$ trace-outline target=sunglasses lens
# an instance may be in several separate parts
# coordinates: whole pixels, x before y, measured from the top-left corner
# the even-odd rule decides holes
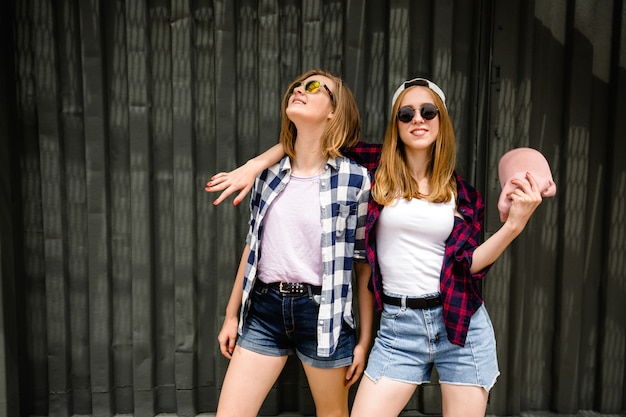
[[[319,81],[313,80],[308,82],[305,85],[305,89],[307,93],[314,93],[318,92],[321,86],[321,84]]]
[[[428,103],[424,104],[420,111],[421,116],[426,120],[431,120],[435,118],[438,114],[439,111],[437,107],[432,104]]]
[[[398,110],[397,115],[398,120],[404,123],[408,123],[409,122],[413,119],[414,115],[414,111],[411,107],[407,106],[403,106],[405,107],[402,107]]]

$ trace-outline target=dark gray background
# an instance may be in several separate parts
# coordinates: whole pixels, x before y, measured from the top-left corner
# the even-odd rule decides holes
[[[280,99],[289,81],[305,70],[319,66],[342,76],[358,98],[365,141],[381,141],[388,118],[390,96],[400,81],[413,76],[429,76],[445,90],[457,134],[459,171],[484,194],[487,206],[485,236],[499,229],[497,159],[512,147],[529,146],[541,150],[550,163],[558,189],[557,196],[545,199],[527,228],[484,280],[484,294],[496,331],[502,375],[491,394],[488,414],[513,415],[535,410],[571,414],[583,409],[612,414],[626,411],[626,140],[626,7],[623,1],[407,0],[386,1],[294,0],[170,0],[9,0],[0,5],[2,27],[0,105],[0,264],[0,416],[50,416],[178,413],[181,417],[214,411],[227,362],[219,353],[216,338],[246,235],[248,204],[214,206],[204,187],[211,174],[237,166],[278,141]],[[314,412],[301,366],[292,359],[268,399],[263,412]],[[426,413],[440,413],[439,387],[434,383],[420,388],[406,409]]]

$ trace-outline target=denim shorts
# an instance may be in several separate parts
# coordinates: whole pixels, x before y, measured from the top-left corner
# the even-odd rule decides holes
[[[301,361],[313,367],[326,369],[337,368],[350,365],[353,360],[353,353],[356,341],[355,330],[349,325],[344,322],[341,331],[337,348],[330,357],[322,357],[317,355],[317,321],[319,305],[312,295],[283,295],[274,287],[255,285],[251,295],[251,305],[243,326],[242,333],[238,339],[237,344],[246,349],[261,354],[271,356],[284,356],[295,353]]]
[[[489,391],[494,385],[499,374],[494,331],[488,314],[483,304],[472,316],[465,346],[461,347],[449,342],[443,320],[443,309],[442,305],[427,309],[411,309],[406,307],[384,304],[379,330],[370,354],[365,374],[375,382],[384,377],[394,380],[415,384],[430,382],[432,367],[436,367],[440,383],[459,385],[480,386]]]

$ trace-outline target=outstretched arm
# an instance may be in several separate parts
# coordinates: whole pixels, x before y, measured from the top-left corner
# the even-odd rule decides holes
[[[230,195],[237,191],[240,191],[233,201],[233,205],[238,205],[245,197],[249,192],[254,183],[256,176],[266,169],[278,162],[283,157],[284,153],[282,145],[276,144],[263,153],[251,159],[243,165],[229,172],[222,172],[215,174],[207,184],[205,190],[208,192],[217,192],[222,191],[221,195],[213,202],[214,206],[219,204]]]
[[[512,202],[508,218],[501,228],[488,239],[475,249],[472,259],[471,273],[476,273],[491,264],[495,262],[498,258],[510,244],[524,229],[531,216],[542,201],[541,190],[533,176],[529,173],[526,173],[527,182],[514,179],[510,180],[518,187],[507,196]]]

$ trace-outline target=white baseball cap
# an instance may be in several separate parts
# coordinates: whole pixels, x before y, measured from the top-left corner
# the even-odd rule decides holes
[[[401,92],[410,87],[415,86],[421,86],[428,87],[438,95],[447,109],[445,98],[445,95],[442,89],[430,80],[423,78],[413,78],[415,79],[408,80],[402,83],[396,90],[393,96],[391,104],[392,109]]]

